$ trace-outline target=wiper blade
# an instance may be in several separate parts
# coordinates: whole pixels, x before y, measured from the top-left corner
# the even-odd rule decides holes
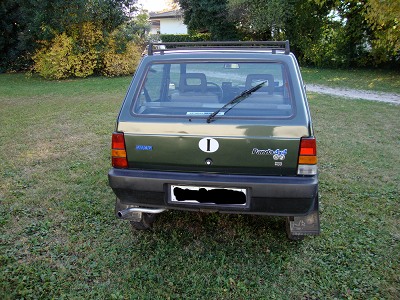
[[[207,119],[207,123],[210,123],[215,116],[222,110],[226,108],[230,105],[233,105],[228,109],[225,111],[227,112],[230,110],[239,103],[245,99],[254,92],[261,88],[267,81],[263,81],[255,86],[242,92],[242,93],[235,97],[220,108],[211,114],[209,116]]]

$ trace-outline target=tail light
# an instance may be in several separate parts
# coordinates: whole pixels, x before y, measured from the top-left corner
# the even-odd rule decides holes
[[[114,132],[112,136],[112,166],[116,168],[126,168],[128,167],[128,163],[125,145],[124,133]]]
[[[317,161],[316,140],[313,136],[309,138],[301,138],[298,162],[298,170],[297,175],[317,175]]]

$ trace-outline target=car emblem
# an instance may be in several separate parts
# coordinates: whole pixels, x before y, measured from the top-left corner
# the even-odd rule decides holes
[[[198,145],[199,145],[200,150],[207,153],[212,153],[218,150],[219,146],[219,145],[218,141],[212,138],[207,137],[200,140]]]
[[[286,156],[288,152],[287,149],[282,150],[278,149],[274,150],[270,149],[263,149],[253,148],[252,150],[252,154],[255,155],[261,155],[259,156],[267,155],[272,156],[275,161],[281,161],[285,160]]]

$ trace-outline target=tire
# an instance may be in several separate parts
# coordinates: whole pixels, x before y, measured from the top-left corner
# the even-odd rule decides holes
[[[294,241],[299,241],[303,240],[305,236],[303,235],[294,235],[291,233],[290,226],[290,217],[287,217],[286,220],[286,234],[288,239]]]
[[[142,213],[142,217],[141,221],[138,222],[134,221],[130,221],[130,223],[133,229],[136,230],[146,230],[151,229],[156,218],[157,214],[147,213]]]

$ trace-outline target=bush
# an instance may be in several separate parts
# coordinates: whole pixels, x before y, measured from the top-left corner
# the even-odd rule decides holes
[[[103,41],[103,33],[91,23],[85,23],[80,26],[72,28],[70,35],[64,32],[55,36],[51,42],[44,43],[44,47],[38,51],[33,57],[34,63],[34,70],[47,79],[64,79],[70,77],[86,77],[93,74],[98,66],[100,61],[100,54],[99,47]]]
[[[101,54],[104,42],[103,32],[91,22],[87,22],[77,27],[72,34],[75,43],[74,48],[74,55],[71,56],[72,66],[72,76],[79,77],[86,77],[91,75],[98,69],[101,64]]]
[[[34,63],[34,70],[39,73],[43,77],[49,79],[62,79],[71,76],[72,71],[72,67],[71,58],[73,50],[74,43],[72,38],[67,36],[64,32],[61,34],[56,36],[52,42],[53,43],[43,43],[44,47],[40,50],[33,56]]]
[[[63,79],[71,77],[85,77],[95,74],[103,74],[107,76],[113,76],[126,75],[134,73],[141,55],[141,49],[134,42],[129,41],[129,37],[125,34],[123,30],[117,29],[109,35],[105,35],[101,30],[92,23],[87,22],[70,28],[67,32],[57,34],[53,40],[49,42],[43,42],[43,48],[37,51],[33,58],[34,60],[34,70],[39,73],[42,77],[49,79]]]
[[[102,69],[102,74],[111,77],[115,76],[128,75],[134,73],[140,60],[141,56],[141,51],[140,47],[133,42],[128,42],[125,46],[125,51],[118,51],[118,48],[115,39],[111,38],[108,42],[108,50],[104,52],[103,61],[104,65]]]

